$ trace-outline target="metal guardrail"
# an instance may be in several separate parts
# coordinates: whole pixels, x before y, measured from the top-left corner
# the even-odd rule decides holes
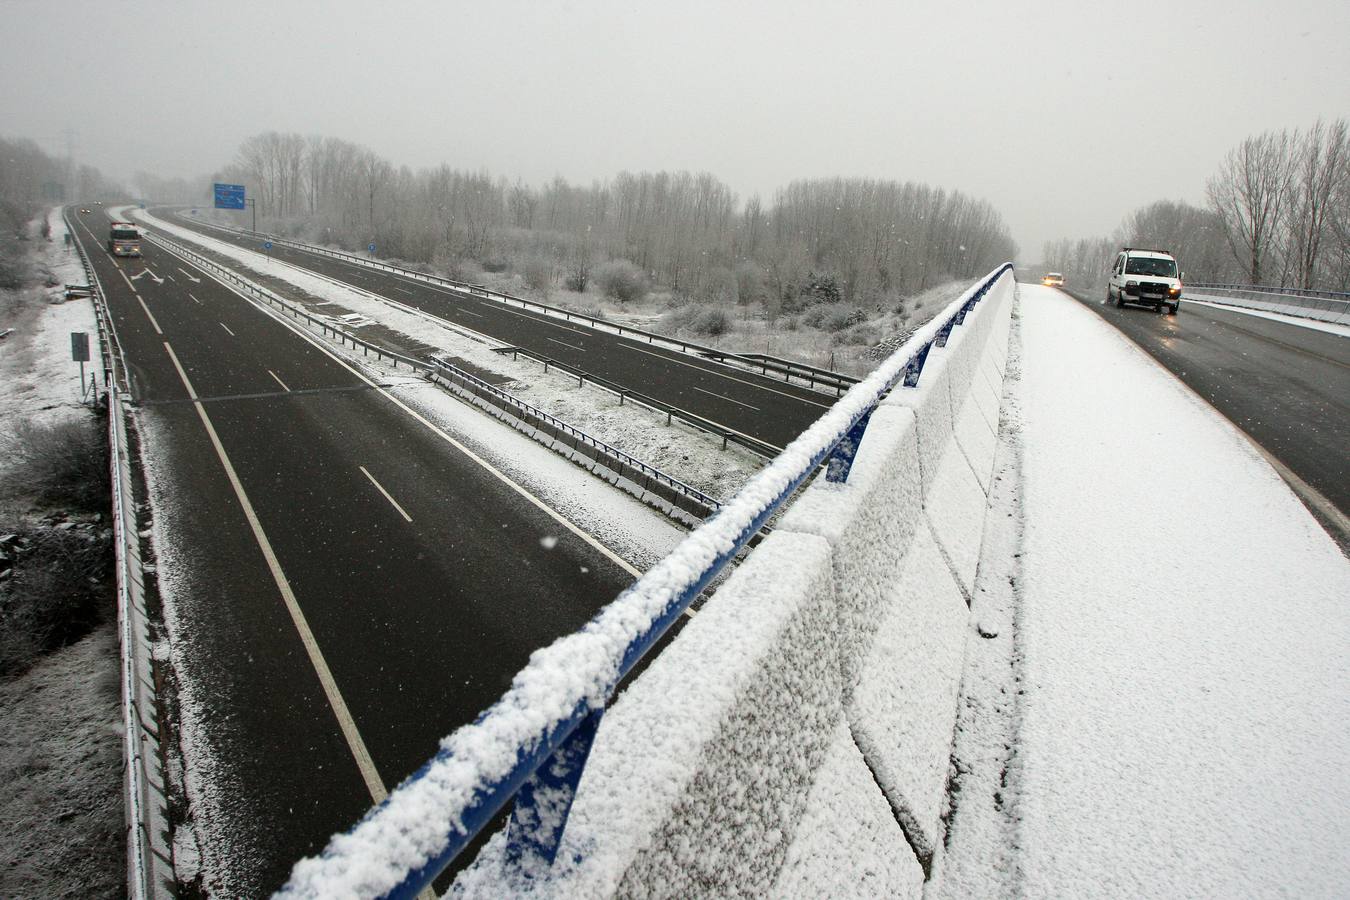
[[[234,228],[202,220],[193,220],[194,223],[240,236],[265,239],[273,243],[387,272],[411,279],[450,288],[459,292],[539,311],[572,322],[579,322],[593,328],[695,356],[719,361],[724,356],[733,360],[742,354],[729,353],[699,344],[616,323],[548,304],[499,292],[482,285],[441,277],[345,252],[317,246],[267,233]],[[821,376],[826,372],[836,380],[857,383],[850,376],[800,364],[794,364],[805,373],[798,376],[808,383],[800,386],[814,390],[818,382],[834,388],[840,387]],[[764,373],[786,374],[782,368],[770,366]],[[751,370],[762,369],[760,365],[751,363]],[[789,375],[782,380],[793,384]]]
[[[719,501],[650,465],[533,406],[457,367],[438,359],[421,360],[388,350],[354,336],[328,318],[308,314],[290,302],[238,275],[231,270],[157,233],[147,233],[146,237],[153,242],[225,280],[250,296],[263,301],[292,317],[304,321],[344,345],[361,350],[364,356],[391,360],[396,369],[400,364],[431,377],[450,373],[463,383],[472,385],[476,394],[495,398],[499,405],[508,406],[575,437],[610,458],[658,482],[712,510],[721,507]]]
[[[753,353],[738,353],[709,350],[701,352],[705,357],[732,364],[741,365],[750,370],[766,374],[771,371],[784,376],[784,380],[790,383],[793,376],[801,379],[814,389],[818,383],[833,388],[838,396],[861,379],[856,377],[767,354]]]
[[[1278,312],[1338,324],[1350,324],[1350,293],[1326,291],[1308,291],[1288,288],[1207,283],[1187,283],[1184,297],[1195,300],[1208,298],[1229,305]]]
[[[916,385],[932,346],[943,346],[951,332],[999,280],[1012,274],[1007,262],[974,285],[843,397],[674,551],[606,606],[582,629],[533,654],[506,694],[483,714],[442,741],[439,752],[348,832],[333,839],[320,857],[299,861],[279,897],[322,897],[340,891],[348,895],[411,898],[428,885],[512,798],[515,802],[508,830],[506,859],[523,870],[552,864],[598,724],[615,688],[770,517],[828,458],[827,479],[845,481],[871,414],[882,397],[898,384]]]
[[[708,495],[646,463],[529,404],[468,372],[437,358],[434,362],[436,368],[448,373],[461,383],[471,386],[474,393],[480,396],[486,394],[534,419],[541,421],[683,495],[695,500],[713,512],[721,507],[721,503]]]
[[[106,303],[102,286],[78,239],[74,243],[87,276],[97,320],[108,402],[112,515],[116,571],[124,757],[124,786],[126,830],[127,893],[133,900],[149,900],[171,897],[176,880],[168,829],[167,806],[155,684],[149,642],[149,625],[144,592],[145,575],[140,552],[123,395],[128,390],[124,357]],[[69,233],[75,233],[63,211]]]
[[[781,452],[780,448],[741,433],[725,428],[717,423],[643,393],[625,387],[617,383],[552,358],[521,347],[494,348],[499,354],[511,353],[514,359],[522,355],[544,364],[546,373],[552,367],[577,377],[580,386],[590,383],[616,394],[620,399],[620,406],[628,399],[652,410],[666,415],[667,426],[674,420],[679,420],[697,429],[722,439],[722,449],[726,450],[729,443],[734,443],[770,460]]]
[[[1215,289],[1232,290],[1250,293],[1273,294],[1284,296],[1323,299],[1337,299],[1350,302],[1350,292],[1292,288],[1273,286],[1247,285],[1226,283],[1187,282],[1186,286],[1199,289]]]

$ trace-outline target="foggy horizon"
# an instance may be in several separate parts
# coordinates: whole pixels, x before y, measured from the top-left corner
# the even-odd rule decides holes
[[[1008,224],[1023,263],[1038,261],[1045,241],[1108,234],[1133,210],[1164,198],[1203,205],[1205,184],[1231,146],[1269,129],[1303,128],[1350,112],[1350,65],[1335,43],[1350,30],[1350,7],[1329,2],[1294,3],[1274,12],[1257,3],[1221,4],[1207,0],[1174,6],[1148,1],[1122,13],[1055,1],[1017,14],[1004,8],[843,4],[827,11],[802,3],[636,9],[613,3],[451,5],[408,3],[379,8],[350,3],[210,6],[144,3],[130,16],[102,6],[53,7],[31,2],[8,3],[11,52],[0,64],[8,90],[0,100],[0,134],[23,138],[128,182],[138,169],[169,177],[204,176],[229,164],[244,138],[270,130],[332,136],[367,146],[397,166],[457,168],[538,185],[557,175],[582,185],[627,171],[709,171],[744,199],[757,194],[768,201],[793,179],[840,176],[918,182],[988,200]]]

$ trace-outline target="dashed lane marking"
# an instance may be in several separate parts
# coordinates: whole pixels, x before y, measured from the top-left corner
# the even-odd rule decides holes
[[[546,338],[548,341],[574,349],[582,352],[586,352],[585,348],[581,347],[580,346],[551,338]]]
[[[197,395],[184,369],[169,343],[165,341],[164,346],[184,385],[205,428],[233,489],[310,660],[374,802],[383,802],[388,793],[331,672],[257,516],[255,511],[204,407],[197,399]]]
[[[218,323],[232,337],[236,336],[234,332],[227,326],[223,323]]]
[[[290,392],[290,388],[279,378],[276,373],[271,370],[267,370],[269,374],[285,391]]]
[[[619,346],[632,351],[656,357],[663,360],[696,369],[702,372],[783,396],[802,402],[829,409],[833,404],[813,400],[794,394],[774,389],[765,385],[745,380],[702,366],[676,359],[672,357],[646,350],[620,341]]]
[[[164,335],[155,318],[142,298],[137,293],[136,297],[145,313],[149,319],[157,334]]]
[[[361,471],[385,498],[399,513],[404,518],[406,522],[411,523],[412,519],[404,509],[374,477],[364,466],[359,466]]]

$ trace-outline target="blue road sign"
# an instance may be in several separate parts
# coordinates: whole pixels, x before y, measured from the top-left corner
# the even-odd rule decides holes
[[[246,208],[245,199],[245,185],[214,183],[214,208],[242,210]]]
[[[270,251],[273,245],[271,241],[265,241],[262,246],[264,250]]]
[[[368,249],[369,253],[373,255],[376,251],[376,244],[373,242],[368,245]]]

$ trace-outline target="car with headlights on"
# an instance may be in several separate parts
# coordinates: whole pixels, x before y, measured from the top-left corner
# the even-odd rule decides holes
[[[1122,307],[1128,304],[1152,306],[1159,314],[1166,308],[1172,316],[1178,312],[1182,291],[1182,282],[1176,259],[1167,251],[1125,247],[1118,253],[1109,275],[1107,287],[1107,303],[1113,302]]]

